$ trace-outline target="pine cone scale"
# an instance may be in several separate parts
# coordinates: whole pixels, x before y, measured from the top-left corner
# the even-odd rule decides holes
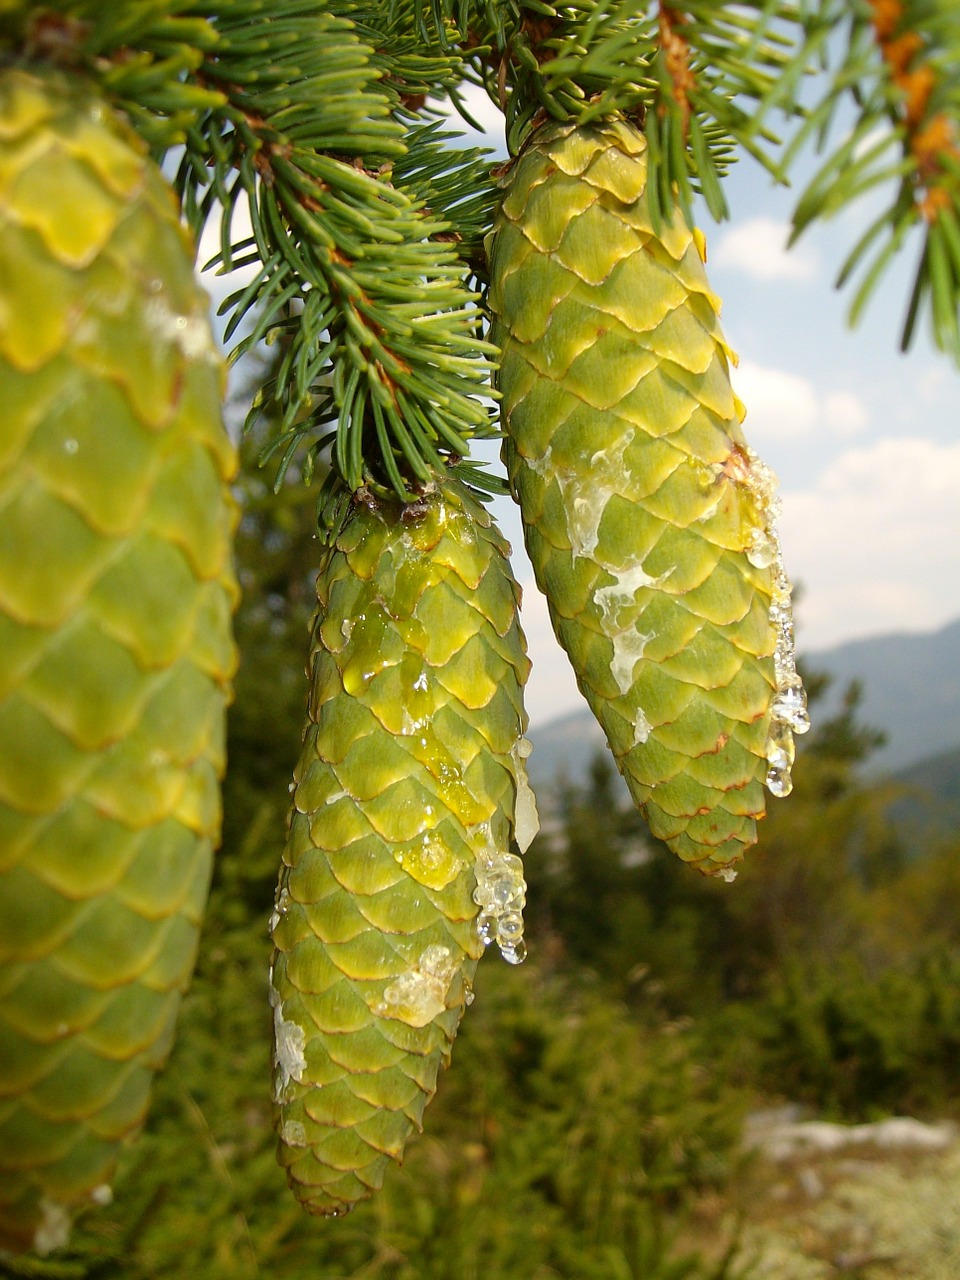
[[[705,278],[700,240],[678,220],[654,232],[646,201],[646,141],[624,121],[592,126],[547,124],[534,134],[510,173],[497,223],[488,243],[494,335],[503,348],[499,379],[506,428],[505,459],[524,522],[528,550],[557,634],[635,797],[657,835],[708,872],[726,872],[756,838],[755,822],[765,811],[763,787],[774,730],[773,697],[783,672],[773,615],[786,581],[777,577],[769,476],[745,446],[729,374],[730,352],[717,324],[718,303]]]
[[[170,192],[137,140],[90,91],[62,74],[7,70],[0,78],[0,212],[4,307],[0,322],[0,387],[11,411],[0,432],[0,891],[12,915],[0,962],[0,1122],[0,1237],[4,1247],[52,1247],[63,1240],[72,1206],[103,1194],[123,1139],[135,1133],[146,1113],[151,1077],[169,1053],[178,1005],[192,970],[220,819],[218,779],[223,770],[224,712],[235,662],[229,620],[237,594],[229,554],[235,515],[228,485],[236,464],[220,416],[222,377],[190,251]]]
[[[398,1159],[436,1086],[438,1068],[447,1061],[483,945],[477,926],[479,861],[507,848],[514,822],[519,766],[513,752],[524,724],[519,693],[528,668],[517,621],[517,592],[504,560],[505,545],[480,507],[454,482],[446,479],[411,520],[391,511],[354,507],[330,548],[318,579],[318,607],[309,669],[313,688],[275,917],[273,970],[277,1116],[281,1160],[296,1193],[312,1213],[340,1213],[381,1184],[389,1160]]]

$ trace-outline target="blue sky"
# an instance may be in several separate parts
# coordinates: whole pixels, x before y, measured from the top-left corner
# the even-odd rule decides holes
[[[789,255],[784,248],[795,193],[775,186],[749,156],[734,167],[726,186],[732,220],[718,226],[705,215],[710,282],[723,300],[722,324],[741,361],[733,382],[748,411],[744,427],[750,444],[780,478],[783,507],[780,528],[787,570],[798,588],[797,633],[800,652],[811,652],[847,640],[886,632],[933,630],[960,615],[960,374],[921,332],[909,356],[899,354],[899,334],[918,247],[911,244],[891,269],[856,331],[845,323],[850,296],[832,288],[838,267],[877,207],[868,200],[809,230]],[[524,623],[534,667],[526,699],[532,725],[540,724],[583,705],[564,656],[555,642],[524,551],[517,510],[506,498],[494,503],[495,516],[514,547],[514,569],[524,589]],[[463,144],[481,142],[503,152],[501,116],[485,98],[474,97],[470,104],[488,132],[481,137],[467,132]],[[222,298],[227,284],[207,278],[206,283]]]

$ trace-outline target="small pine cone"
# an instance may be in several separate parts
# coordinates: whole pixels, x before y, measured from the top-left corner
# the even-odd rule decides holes
[[[63,75],[10,69],[0,73],[0,727],[0,1249],[47,1251],[65,1242],[73,1206],[106,1200],[120,1145],[143,1124],[153,1074],[168,1057],[181,996],[192,974],[214,847],[219,840],[225,709],[235,662],[230,619],[237,595],[230,554],[235,512],[229,489],[236,458],[221,421],[222,369],[173,195],[137,137],[91,92]]]
[[[635,799],[656,836],[707,873],[728,874],[756,838],[756,820],[765,814],[763,781],[778,795],[788,791],[793,732],[807,727],[804,699],[793,661],[789,591],[773,522],[777,508],[772,475],[748,448],[739,426],[743,412],[729,381],[730,352],[719,329],[717,301],[704,277],[702,239],[677,220],[654,233],[646,200],[646,143],[633,126],[619,121],[593,126],[548,124],[535,134],[505,179],[506,193],[488,245],[494,336],[503,349],[499,386],[503,399],[506,464],[523,519],[527,547],[557,633]]]
[[[317,579],[318,602],[308,672],[311,682],[308,722],[294,783],[293,804],[273,923],[276,948],[271,973],[275,1026],[275,1090],[280,1158],[296,1196],[312,1214],[341,1214],[380,1186],[391,1161],[398,1161],[436,1088],[439,1066],[447,1063],[483,945],[496,939],[508,961],[522,960],[523,865],[510,848],[512,835],[523,851],[536,829],[536,812],[525,780],[522,689],[529,667],[518,619],[519,592],[506,559],[509,549],[486,513],[459,483],[447,478],[415,508],[354,506],[329,548]]]

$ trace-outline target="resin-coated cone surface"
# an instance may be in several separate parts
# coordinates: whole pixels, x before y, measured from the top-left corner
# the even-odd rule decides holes
[[[313,1214],[340,1214],[377,1188],[421,1118],[450,1053],[483,944],[496,940],[508,961],[522,960],[523,869],[510,841],[525,849],[535,830],[535,810],[525,779],[522,689],[529,668],[517,613],[519,594],[505,555],[508,549],[485,512],[458,483],[446,481],[402,520],[398,508],[354,507],[321,567],[310,661],[309,720],[295,777],[290,825],[274,916],[275,1099],[280,1158],[295,1194]]]
[[[793,730],[802,729],[805,713],[793,663],[789,595],[774,527],[773,477],[746,446],[729,374],[730,353],[718,327],[718,304],[705,279],[701,240],[682,223],[653,232],[647,207],[645,139],[629,125],[615,122],[595,127],[545,125],[514,164],[489,248],[494,335],[503,350],[500,378],[506,432],[505,455],[538,583],[547,597],[554,627],[651,831],[685,859],[712,873],[727,871],[756,839],[756,820],[764,815],[764,780],[781,793],[788,789]]]
[[[0,950],[0,1248],[50,1250],[65,1241],[72,1205],[106,1202],[120,1142],[136,1132],[144,1119],[152,1075],[169,1053],[181,995],[190,978],[220,819],[219,779],[224,763],[224,712],[235,662],[230,619],[236,596],[230,549],[235,514],[227,486],[235,458],[221,423],[222,371],[172,195],[140,144],[100,102],[65,77],[8,70],[0,73]]]

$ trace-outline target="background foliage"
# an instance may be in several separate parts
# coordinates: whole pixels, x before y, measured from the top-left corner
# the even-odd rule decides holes
[[[960,1044],[960,910],[956,839],[939,848],[915,847],[886,820],[891,788],[858,778],[876,736],[858,721],[855,689],[839,714],[812,734],[790,808],[775,811],[734,887],[702,879],[642,840],[636,818],[611,801],[609,765],[598,760],[589,787],[563,791],[559,817],[529,852],[531,960],[517,972],[489,957],[480,967],[476,995],[424,1134],[378,1196],[340,1221],[309,1220],[290,1197],[275,1159],[269,1103],[268,915],[306,683],[298,672],[307,623],[313,540],[313,503],[293,481],[268,503],[252,470],[239,551],[246,595],[238,623],[244,657],[232,719],[225,809],[228,823],[196,979],[187,999],[173,1059],[160,1079],[146,1134],[123,1158],[115,1204],[83,1218],[68,1248],[47,1259],[0,1263],[0,1274],[135,1280],[170,1277],[383,1277],[392,1280],[548,1280],[746,1280],[751,1258],[737,1253],[735,1221],[725,1227],[730,1253],[702,1258],[690,1242],[697,1204],[720,1196],[743,1174],[738,1137],[746,1111],[781,1101],[804,1102],[833,1119],[857,1120],[905,1110],[929,1118],[957,1113],[952,1076]]]

